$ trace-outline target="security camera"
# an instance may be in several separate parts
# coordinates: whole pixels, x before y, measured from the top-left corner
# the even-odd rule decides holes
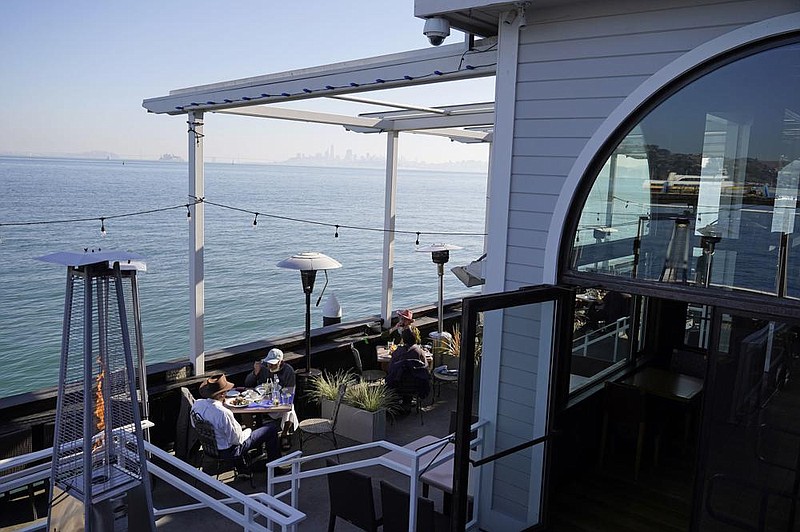
[[[442,18],[428,18],[425,22],[423,33],[428,39],[431,45],[438,46],[442,44],[446,37],[448,37],[450,33],[450,25],[448,21]]]

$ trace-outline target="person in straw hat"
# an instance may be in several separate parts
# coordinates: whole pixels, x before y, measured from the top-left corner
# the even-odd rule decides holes
[[[194,427],[196,417],[205,420],[213,426],[220,457],[227,459],[235,459],[241,468],[248,472],[249,465],[247,459],[248,452],[252,449],[260,449],[264,444],[269,462],[281,457],[279,448],[277,430],[275,426],[270,424],[253,430],[249,428],[243,429],[229,409],[224,406],[223,401],[227,392],[233,388],[234,384],[228,381],[223,373],[209,377],[200,385],[200,394],[203,398],[195,402],[191,410],[191,420]],[[285,472],[279,469],[279,473]]]

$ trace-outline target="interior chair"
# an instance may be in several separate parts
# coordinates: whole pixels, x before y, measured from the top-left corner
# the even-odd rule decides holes
[[[378,369],[364,369],[363,366],[360,352],[355,345],[351,343],[350,346],[354,361],[357,373],[359,374],[361,382],[365,382],[369,383],[374,382],[379,382],[384,380],[386,376],[386,372]]]
[[[380,480],[380,493],[384,524],[382,532],[407,532],[410,507],[410,496],[408,492],[386,481]],[[416,532],[431,532],[451,529],[448,517],[435,511],[434,502],[430,499],[423,497],[418,497],[417,501]]]
[[[333,441],[334,448],[338,448],[335,432],[336,424],[341,403],[346,391],[347,384],[343,383],[339,387],[331,418],[311,418],[300,421],[297,432],[299,437],[299,441],[300,451],[302,452],[304,442],[315,437],[322,437],[329,438]]]
[[[647,426],[646,419],[646,396],[644,391],[636,387],[617,382],[605,381],[605,401],[602,434],[600,448],[600,467],[603,467],[609,434],[611,430],[621,437],[631,435],[635,441],[634,480],[638,480]],[[659,440],[656,436],[655,445],[655,459],[657,463]]]
[[[218,480],[220,472],[224,471],[223,467],[227,466],[233,469],[235,475],[239,476],[238,463],[239,459],[235,458],[227,458],[220,456],[213,425],[195,413],[192,413],[192,419],[194,423],[194,428],[201,444],[202,455],[200,461],[201,467],[205,473],[204,463],[206,458],[210,458],[215,461],[215,476]],[[250,478],[251,487],[255,487],[254,480],[251,473]],[[243,460],[247,457],[241,457]]]
[[[335,527],[337,517],[341,518],[362,530],[376,532],[383,522],[382,518],[376,517],[376,513],[372,482],[370,477],[356,471],[348,470],[327,474],[330,504],[328,532],[333,532]],[[325,462],[328,467],[340,465],[328,457]]]

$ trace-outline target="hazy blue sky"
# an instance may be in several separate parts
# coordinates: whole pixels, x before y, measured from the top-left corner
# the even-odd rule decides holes
[[[413,0],[333,0],[313,2],[173,0],[140,0],[135,2],[12,0],[3,0],[0,21],[0,113],[0,153],[79,153],[95,150],[114,152],[124,157],[155,158],[166,152],[186,156],[186,118],[150,115],[141,107],[142,99],[165,95],[173,89],[427,47],[422,31],[423,21],[413,16]],[[212,158],[270,161],[281,161],[300,152],[315,154],[334,146],[337,154],[351,148],[357,153],[383,154],[386,136],[348,133],[337,127],[211,115],[206,118],[206,156]],[[436,86],[368,95],[372,98],[428,105],[440,105],[492,99],[493,79],[480,79],[444,89]],[[431,137],[401,134],[400,156],[434,162],[487,158],[488,147],[467,146]],[[338,103],[324,109],[343,113],[352,107]],[[455,31],[445,43],[462,41],[464,35]]]

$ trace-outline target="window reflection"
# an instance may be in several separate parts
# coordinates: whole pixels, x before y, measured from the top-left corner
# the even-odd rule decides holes
[[[574,238],[572,269],[645,280],[749,290],[795,298],[800,297],[800,241],[795,230],[800,167],[800,78],[794,74],[800,59],[800,46],[794,43],[763,51],[725,65],[693,81],[656,107],[621,140],[598,174],[584,204]]]
[[[573,332],[573,344],[570,371],[570,391],[573,391],[596,379],[600,375],[605,374],[609,368],[616,367],[628,360],[632,352],[631,343],[632,329],[632,299],[630,295],[618,292],[594,289],[580,289],[575,295],[575,310]]]

